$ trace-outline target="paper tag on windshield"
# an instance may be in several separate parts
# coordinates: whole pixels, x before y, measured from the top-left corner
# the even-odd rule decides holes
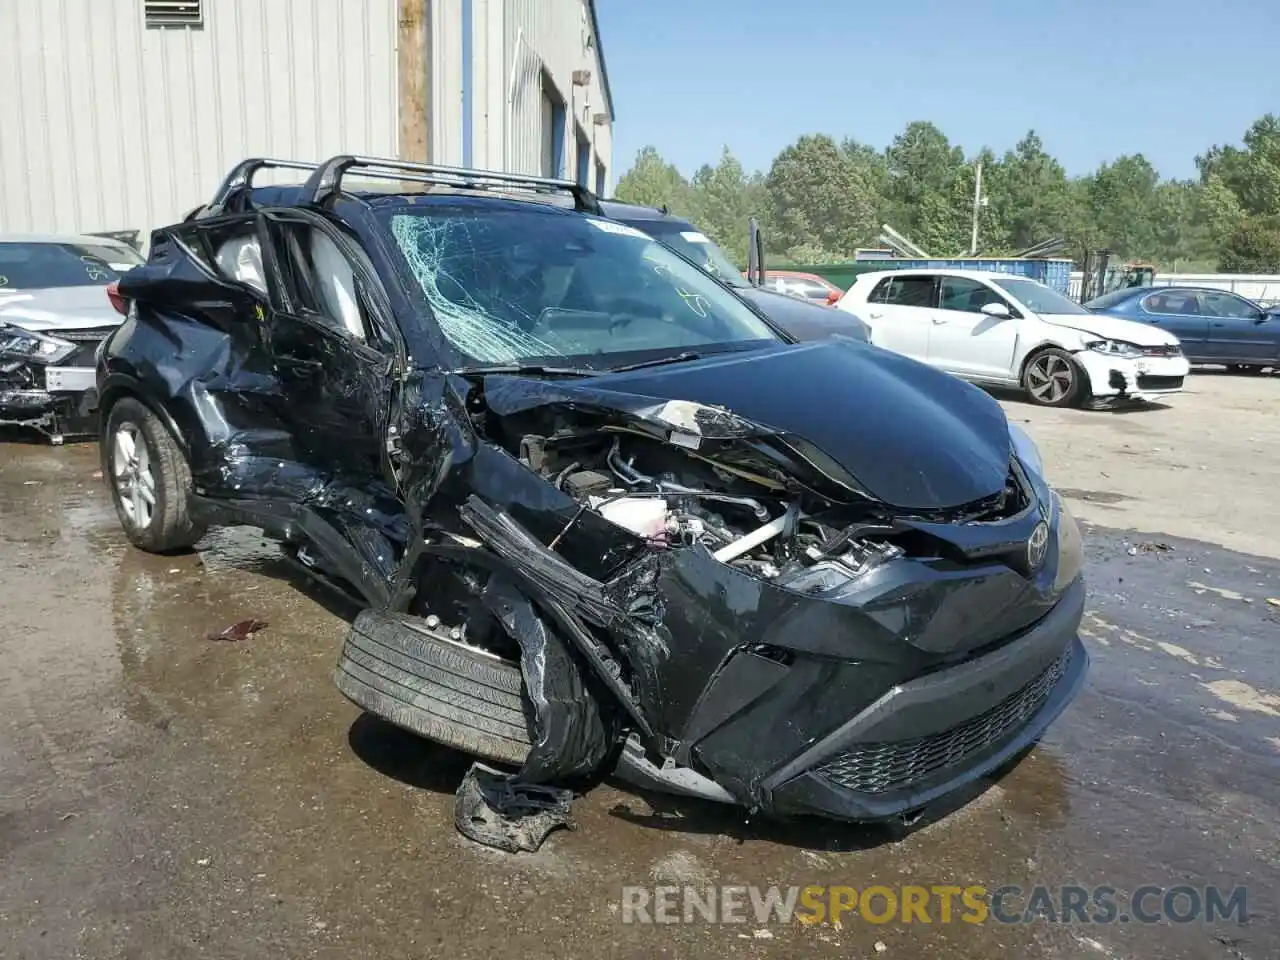
[[[694,231],[685,231],[680,234],[683,239],[689,242],[707,244],[711,242],[707,236],[700,232]]]
[[[139,264],[119,262],[121,263],[109,263],[108,266],[113,270],[117,272],[127,272]]]
[[[643,239],[647,239],[646,235],[640,231],[627,225],[613,221],[597,219],[589,219],[588,221],[598,229],[604,232],[613,234],[633,237]]]

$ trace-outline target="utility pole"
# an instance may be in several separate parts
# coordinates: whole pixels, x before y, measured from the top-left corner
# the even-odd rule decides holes
[[[398,26],[397,43],[399,156],[403,161],[430,162],[429,120],[430,88],[430,52],[432,0],[398,0]]]
[[[982,190],[982,163],[980,159],[976,164],[975,187],[972,221],[972,229],[970,255],[976,255],[978,250],[980,209],[983,205]]]

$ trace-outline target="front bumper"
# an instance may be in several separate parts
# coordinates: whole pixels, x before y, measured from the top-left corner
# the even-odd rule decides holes
[[[58,441],[68,434],[88,434],[93,432],[97,405],[97,393],[94,368],[81,366],[57,366],[45,367],[29,364],[0,379],[0,424],[35,429]]]
[[[768,778],[763,786],[767,806],[777,813],[812,814],[857,821],[881,820],[916,810],[987,775],[1036,741],[1076,695],[1086,676],[1089,657],[1078,636],[1085,595],[1083,580],[1077,580],[1047,617],[990,653],[898,685]]]
[[[1076,360],[1089,377],[1091,395],[1096,398],[1116,398],[1147,399],[1179,392],[1183,389],[1185,378],[1190,374],[1190,364],[1185,356],[1164,357],[1148,356],[1137,358],[1114,357],[1090,350],[1083,350],[1074,354]]]

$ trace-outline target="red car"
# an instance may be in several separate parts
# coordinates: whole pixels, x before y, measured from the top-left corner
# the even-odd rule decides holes
[[[764,288],[812,302],[833,306],[843,295],[844,291],[817,274],[796,271],[780,270],[769,270],[766,275]]]

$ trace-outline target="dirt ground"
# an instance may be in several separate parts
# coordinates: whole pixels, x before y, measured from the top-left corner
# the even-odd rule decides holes
[[[32,958],[305,957],[640,957],[1130,958],[1256,960],[1280,956],[1275,894],[1280,887],[1280,672],[1274,650],[1279,640],[1280,520],[1275,487],[1280,474],[1280,378],[1201,374],[1171,403],[1127,412],[1046,412],[1009,399],[1005,407],[1041,444],[1051,476],[1087,524],[1090,598],[1084,633],[1094,662],[1085,690],[1031,756],[958,809],[937,812],[912,829],[756,822],[728,808],[663,800],[606,784],[574,803],[578,830],[553,834],[538,854],[513,857],[470,846],[452,828],[453,792],[469,761],[362,716],[336,692],[330,677],[350,613],[289,578],[271,547],[246,530],[213,534],[197,555],[161,559],[127,548],[100,482],[94,447],[0,443],[0,853],[0,956]],[[1110,886],[1129,893],[1142,884],[1247,887],[1248,924],[1093,924],[873,924],[854,916],[841,925],[627,925],[619,918],[623,885],[669,884]],[[244,644],[209,642],[207,634],[250,616],[269,626]]]

